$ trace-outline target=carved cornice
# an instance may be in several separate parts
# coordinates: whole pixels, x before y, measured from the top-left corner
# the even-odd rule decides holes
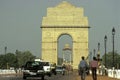
[[[39,28],[90,28],[90,26],[42,26]]]

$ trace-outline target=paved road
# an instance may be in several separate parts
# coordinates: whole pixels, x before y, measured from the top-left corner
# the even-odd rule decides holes
[[[56,75],[52,75],[51,77],[47,77],[46,75],[45,80],[81,80],[79,74],[78,76],[77,72],[72,72],[74,73],[70,73],[65,75],[64,76],[60,74]],[[23,80],[22,77],[22,75],[0,75],[0,80]],[[98,79],[96,80],[117,80],[117,79],[106,77],[108,76],[98,76]],[[41,78],[29,78],[26,80],[41,80]],[[91,75],[90,75],[86,77],[86,80],[92,80],[92,79]]]

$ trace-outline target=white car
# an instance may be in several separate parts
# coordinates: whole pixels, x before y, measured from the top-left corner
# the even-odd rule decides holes
[[[43,69],[46,76],[47,75],[50,77],[52,73],[52,71],[51,67],[50,62],[44,61],[40,59],[35,59],[35,61],[41,62],[41,64],[43,65]]]
[[[42,61],[44,71],[46,75],[51,76],[52,73],[50,63],[49,62],[45,62],[44,60],[44,62]]]

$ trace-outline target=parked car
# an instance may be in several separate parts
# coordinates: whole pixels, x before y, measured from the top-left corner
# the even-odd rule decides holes
[[[45,75],[42,63],[37,61],[30,61],[26,62],[26,64],[24,66],[23,75],[23,79],[27,79],[27,77],[41,77],[42,79],[43,80],[44,80],[44,77]]]
[[[59,74],[65,75],[65,68],[62,66],[56,66],[56,73]]]

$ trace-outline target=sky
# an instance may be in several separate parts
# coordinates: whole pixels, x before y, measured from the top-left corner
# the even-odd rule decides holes
[[[10,52],[15,53],[16,49],[20,51],[24,51],[28,50],[38,57],[41,55],[41,28],[40,28],[43,16],[46,16],[48,6],[49,7],[54,7],[56,6],[64,0],[62,0],[0,0],[0,54],[5,54],[4,47],[7,46],[7,52]],[[120,52],[120,4],[120,0],[65,0],[66,1],[77,7],[83,7],[84,9],[84,15],[88,17],[89,25],[91,27],[89,30],[89,51],[92,52],[93,52],[94,49],[98,50],[98,43],[100,43],[100,50],[101,54],[104,54],[104,36],[107,35],[107,52],[113,51],[112,50],[112,28],[114,27],[116,31],[115,34],[115,52],[116,50],[119,54]],[[63,40],[64,41],[65,37]]]

